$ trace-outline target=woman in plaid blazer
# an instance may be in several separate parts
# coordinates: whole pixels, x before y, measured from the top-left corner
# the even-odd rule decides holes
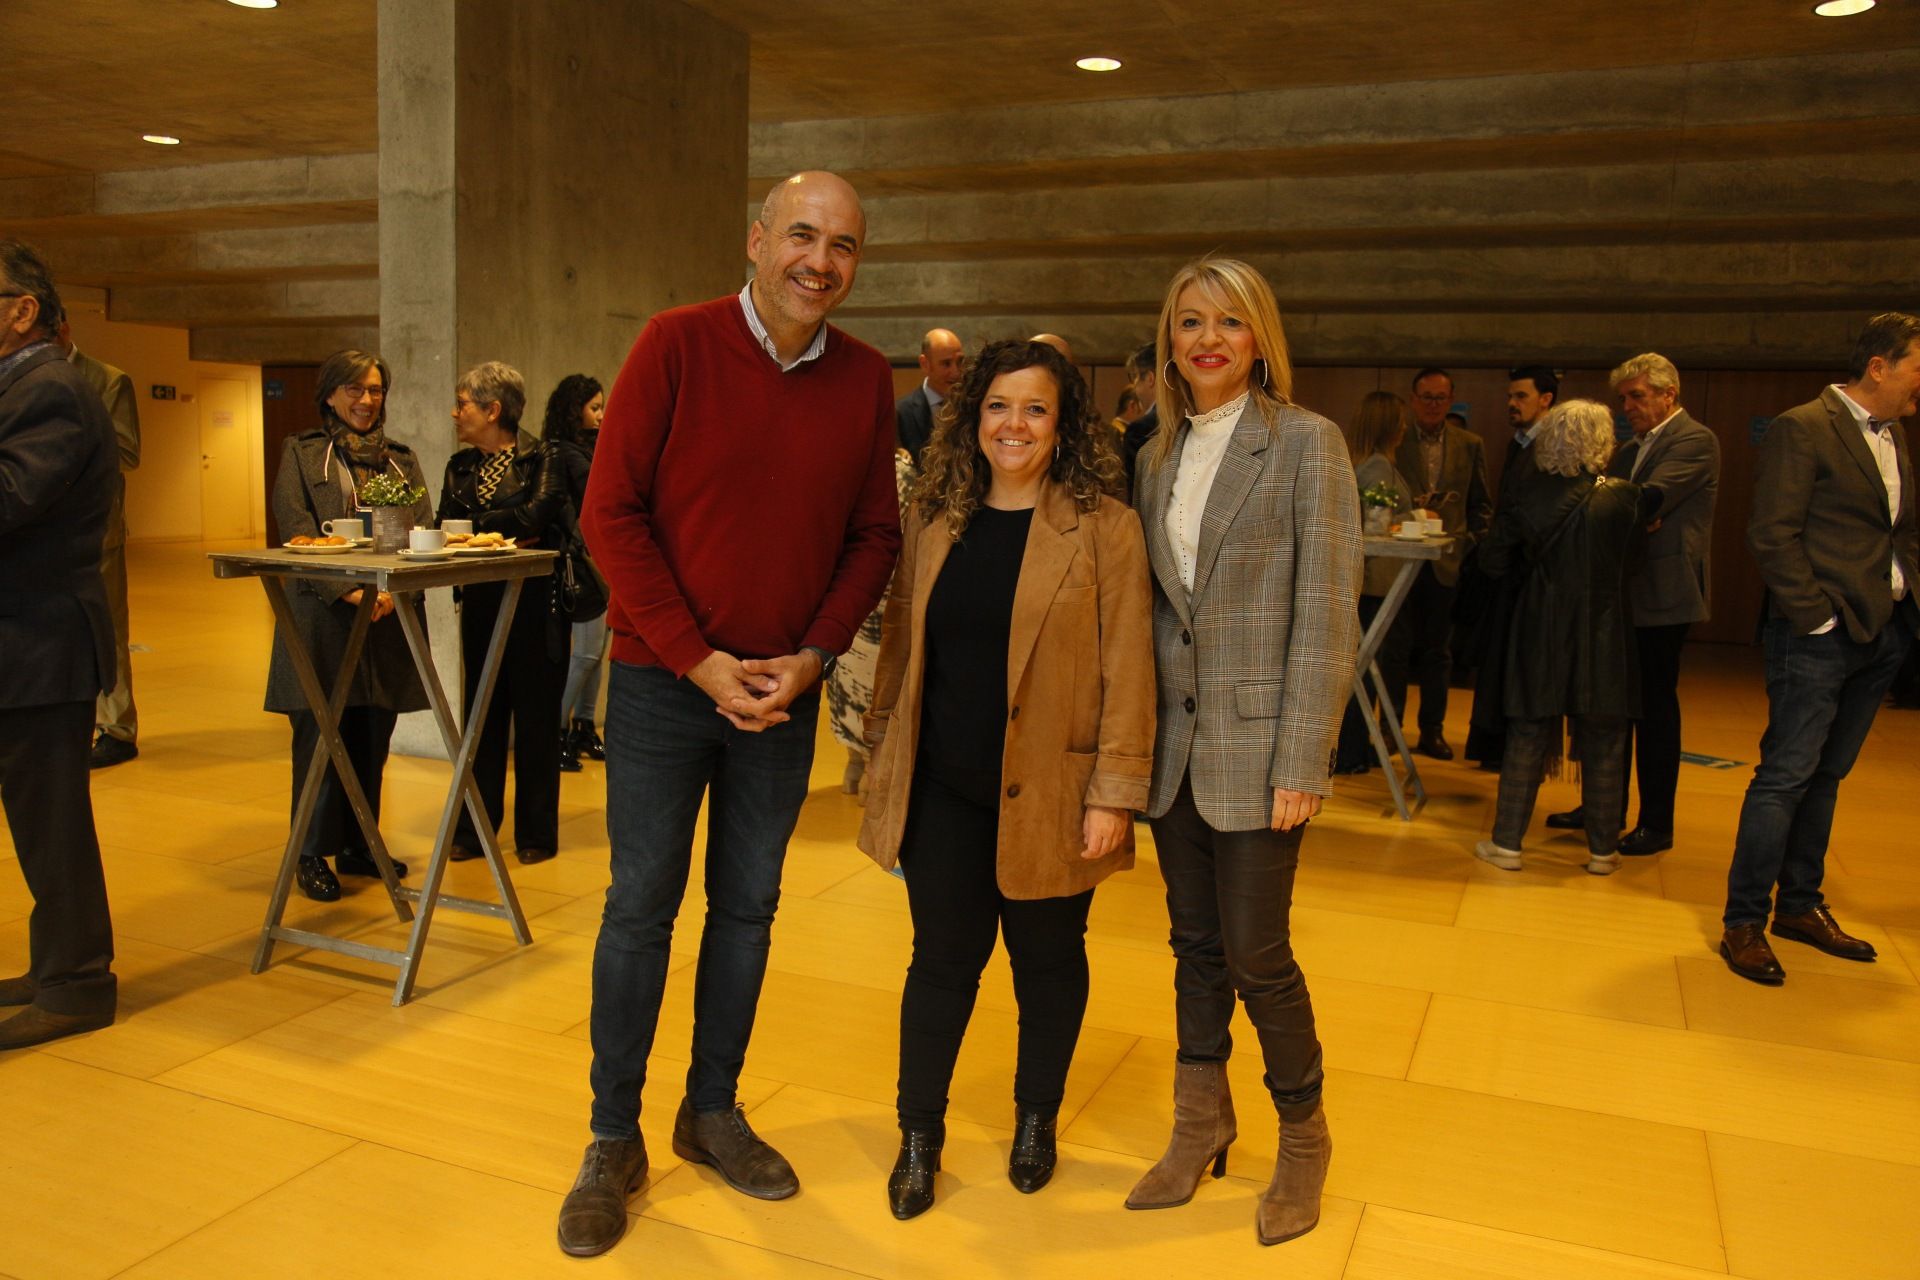
[[[1289,907],[1303,832],[1329,790],[1330,758],[1354,668],[1363,543],[1354,475],[1339,428],[1289,402],[1291,372],[1277,306],[1265,279],[1243,262],[1208,257],[1181,269],[1168,288],[1157,335],[1160,434],[1140,455],[1135,492],[1154,576],[1154,639],[1158,677],[1157,732],[1149,813],[1168,899],[1176,973],[1175,1123],[1168,1151],[1128,1196],[1129,1208],[1169,1208],[1189,1200],[1210,1163],[1217,1178],[1237,1132],[1225,1074],[1236,995],[1256,1029],[1281,1127],[1277,1166],[1255,1214],[1258,1238],[1269,1245],[1304,1233],[1316,1225],[1331,1145],[1321,1104],[1321,1058],[1308,991],[1290,946]]]

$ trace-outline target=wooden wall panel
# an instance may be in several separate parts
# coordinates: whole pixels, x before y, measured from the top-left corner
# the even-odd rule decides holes
[[[261,370],[263,394],[262,427],[263,431],[262,476],[266,494],[267,546],[277,546],[282,540],[273,516],[272,492],[279,468],[285,440],[315,428],[319,424],[314,403],[318,367],[310,365],[266,365]],[[279,383],[282,393],[276,397],[266,398],[266,391],[272,383]]]

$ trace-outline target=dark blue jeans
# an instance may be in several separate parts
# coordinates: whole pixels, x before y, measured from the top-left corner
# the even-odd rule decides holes
[[[1871,643],[1853,642],[1842,625],[1823,635],[1794,635],[1786,620],[1769,619],[1763,633],[1770,718],[1760,744],[1761,759],[1744,798],[1729,877],[1724,922],[1727,926],[1768,920],[1770,907],[1780,915],[1801,914],[1823,905],[1821,885],[1839,783],[1852,768],[1881,703],[1906,656],[1913,634],[1902,607]]]
[[[592,1132],[596,1138],[629,1139],[637,1134],[640,1100],[669,964],[669,946],[691,867],[694,825],[704,796],[710,800],[705,867],[706,916],[696,970],[693,1043],[686,1095],[697,1112],[732,1108],[765,972],[786,847],[806,798],[819,702],[817,688],[794,700],[789,721],[757,734],[735,730],[698,686],[663,669],[615,663],[610,674],[606,724],[607,808],[612,877],[594,956],[591,1037]]]

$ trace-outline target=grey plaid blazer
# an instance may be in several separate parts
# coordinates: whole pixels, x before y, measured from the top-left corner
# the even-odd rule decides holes
[[[1357,596],[1363,564],[1358,490],[1342,435],[1330,421],[1298,407],[1285,406],[1270,430],[1257,400],[1250,399],[1236,426],[1207,499],[1191,595],[1181,581],[1164,521],[1189,428],[1181,423],[1167,464],[1154,467],[1150,449],[1142,452],[1135,489],[1155,581],[1153,621],[1158,684],[1158,723],[1148,815],[1163,816],[1189,775],[1199,814],[1218,831],[1267,828],[1276,787],[1328,795],[1331,751],[1350,689],[1358,640]]]

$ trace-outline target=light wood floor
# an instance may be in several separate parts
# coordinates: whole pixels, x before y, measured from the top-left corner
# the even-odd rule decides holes
[[[261,977],[245,972],[288,820],[285,721],[260,712],[270,621],[255,583],[213,581],[196,545],[131,548],[142,757],[93,780],[118,937],[123,1016],[113,1029],[0,1059],[0,1272],[16,1278],[620,1274],[656,1276],[980,1276],[1597,1277],[1908,1278],[1920,1275],[1920,867],[1912,834],[1920,774],[1920,714],[1885,712],[1842,798],[1827,887],[1838,916],[1881,950],[1878,964],[1854,965],[1782,942],[1788,985],[1768,991],[1731,977],[1711,949],[1744,769],[1682,768],[1679,848],[1599,880],[1582,873],[1579,840],[1534,838],[1526,872],[1502,874],[1467,854],[1488,825],[1493,779],[1462,764],[1428,766],[1433,802],[1411,827],[1386,817],[1379,776],[1345,785],[1307,840],[1294,921],[1326,1048],[1336,1153],[1320,1228],[1276,1250],[1256,1246],[1251,1218],[1276,1142],[1248,1029],[1232,1070],[1243,1128],[1225,1178],[1172,1212],[1125,1213],[1123,1193],[1162,1148],[1169,1122],[1172,1010],[1164,908],[1153,858],[1098,891],[1091,926],[1093,997],[1063,1110],[1061,1170],[1044,1193],[1021,1197],[1004,1180],[1015,1018],[1004,963],[991,969],[961,1062],[938,1206],[907,1225],[887,1215],[898,992],[910,942],[902,888],[853,849],[858,809],[836,789],[842,754],[825,741],[790,859],[766,992],[741,1094],[757,1128],[795,1162],[805,1190],[778,1205],[746,1199],[673,1157],[666,1139],[685,1067],[699,892],[682,915],[644,1124],[655,1167],[626,1242],[592,1264],[563,1259],[553,1243],[555,1216],[586,1139],[589,967],[607,864],[600,767],[565,779],[561,858],[514,872],[536,939],[521,951],[493,921],[442,914],[413,1005],[389,1008],[390,970],[294,950]],[[1688,748],[1750,763],[1766,707],[1752,652],[1703,648],[1687,655]],[[441,802],[445,765],[396,758],[388,773],[386,826],[401,855],[419,858]],[[294,901],[297,921],[378,941],[400,936],[377,890],[356,880],[338,905]],[[0,967],[23,966],[30,900],[11,856],[0,859]],[[482,870],[453,867],[453,890],[486,896]],[[1550,783],[1541,809],[1572,803],[1568,784]],[[1468,700],[1459,695],[1449,724],[1461,742]]]

